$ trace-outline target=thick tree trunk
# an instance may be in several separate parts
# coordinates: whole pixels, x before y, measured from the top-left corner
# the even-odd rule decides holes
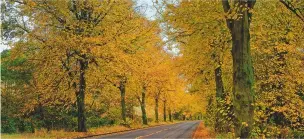
[[[126,82],[122,81],[121,80],[119,88],[121,97],[121,110],[122,108],[121,114],[123,121],[126,122],[126,111],[125,96],[125,83]]]
[[[145,96],[146,94],[145,95],[146,91],[146,89],[147,88],[143,87],[142,94],[142,100],[140,102],[142,113],[142,120],[144,125],[147,125],[148,124],[146,110]]]
[[[157,96],[155,99],[155,120],[158,124],[159,120],[158,114],[159,104],[159,100]]]
[[[163,119],[164,117],[164,122],[166,122],[166,115],[167,117],[166,112],[166,100],[162,101],[164,102],[163,115],[164,113],[163,117],[164,115]]]
[[[221,66],[220,66],[215,69],[215,75],[216,89],[216,93],[217,109],[215,125],[215,130],[217,133],[221,131],[220,130],[221,122],[220,124],[221,115],[219,110],[220,106],[220,100],[223,100],[225,96],[224,95],[224,87],[222,79],[222,71]]]
[[[235,129],[236,137],[247,138],[249,137],[252,128],[253,120],[254,109],[253,104],[254,96],[253,83],[254,85],[253,76],[253,70],[250,51],[250,46],[249,42],[250,38],[249,29],[249,18],[248,11],[244,11],[241,19],[234,21],[232,33],[232,39],[233,47],[232,45],[233,68],[233,90],[234,100],[233,105],[236,118]]]
[[[86,85],[85,76],[86,62],[82,60],[79,60],[80,71],[79,84],[79,89],[76,93],[77,100],[78,114],[78,132],[85,132],[87,131],[85,123],[86,122],[85,115],[85,91]]]
[[[248,1],[238,0],[234,0],[234,5],[238,7],[231,9],[228,0],[222,0],[223,7],[225,12],[228,13],[232,11],[232,10],[236,10],[236,14],[238,15],[236,19],[227,19],[227,25],[230,30],[232,37],[232,46],[233,68],[233,95],[234,97],[233,102],[233,106],[235,117],[235,136],[243,138],[249,138],[252,127],[253,121],[254,109],[253,105],[254,97],[253,83],[254,84],[253,68],[251,59],[250,48],[250,35],[249,31],[251,16],[248,9],[253,9],[255,2],[255,0]]]

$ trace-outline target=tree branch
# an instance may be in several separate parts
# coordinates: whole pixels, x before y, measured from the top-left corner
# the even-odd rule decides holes
[[[228,0],[222,0],[222,3],[225,14],[226,13],[230,10],[230,6]]]
[[[222,3],[224,11],[227,15],[228,12],[228,15],[231,10],[230,7],[228,0],[222,0]],[[233,25],[233,20],[231,19],[227,19],[226,17],[226,22],[228,29],[229,27],[230,33],[232,31]]]
[[[250,9],[254,9],[253,8],[256,2],[256,0],[249,0],[248,2],[248,6]]]
[[[304,15],[300,13],[302,12],[300,11],[291,4],[290,1],[286,0],[280,0],[281,3],[285,5],[285,7],[295,14],[299,19],[300,17],[300,21],[301,19],[304,23]]]

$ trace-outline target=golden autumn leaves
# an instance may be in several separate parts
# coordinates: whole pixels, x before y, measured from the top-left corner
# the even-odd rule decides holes
[[[254,102],[249,106],[254,106],[256,115],[254,117],[255,122],[251,133],[252,137],[261,136],[268,137],[272,137],[278,134],[279,128],[281,126],[288,128],[290,132],[301,130],[304,124],[301,119],[303,119],[303,100],[299,92],[303,92],[302,83],[303,85],[303,70],[300,69],[303,65],[303,53],[299,50],[303,48],[303,27],[302,22],[279,2],[257,2],[254,9],[243,8],[233,5],[240,3],[234,2],[230,2],[231,9],[225,14],[220,2],[212,1],[182,1],[178,5],[172,4],[168,4],[166,12],[164,14],[164,21],[169,24],[166,31],[169,36],[177,42],[182,54],[180,61],[183,65],[181,67],[182,71],[191,83],[191,87],[190,91],[201,93],[205,99],[205,104],[209,112],[212,113],[210,119],[215,116],[211,109],[213,108],[221,114],[225,114],[218,121],[222,121],[229,118],[233,119],[235,115],[226,116],[230,112],[231,100],[235,102],[235,98],[232,98],[233,86],[238,79],[233,79],[231,49],[231,45],[233,41],[226,26],[225,20],[241,21],[243,14],[236,13],[248,10],[248,14],[254,14],[250,20],[250,41],[252,58],[254,71]],[[220,104],[217,109],[207,101],[216,96],[215,88],[218,88],[217,83],[217,79],[214,77],[215,69],[221,66],[225,98],[216,102]],[[224,128],[224,132],[233,132],[232,127],[218,127],[211,124],[216,130]],[[239,126],[249,126],[247,122],[242,121]],[[230,120],[226,120],[228,122],[219,125],[228,125]],[[279,122],[281,117],[286,122]],[[298,102],[297,107],[293,102]],[[288,122],[296,124],[287,124]],[[239,100],[245,102],[247,100]],[[294,100],[292,102],[286,100]],[[214,123],[218,122],[214,119]],[[243,47],[237,46],[241,49]]]
[[[18,92],[27,99],[29,103],[22,102],[22,114],[29,115],[36,112],[37,115],[49,115],[44,112],[38,113],[37,109],[50,109],[56,106],[63,111],[75,112],[74,117],[78,117],[78,131],[86,131],[86,115],[105,115],[109,113],[113,119],[122,118],[123,122],[127,124],[132,107],[141,106],[143,123],[147,124],[150,112],[146,108],[157,103],[163,104],[165,109],[162,113],[168,112],[169,118],[174,113],[181,113],[185,116],[192,117],[206,113],[208,121],[218,132],[232,132],[238,129],[233,129],[232,122],[239,117],[237,126],[244,128],[250,127],[252,137],[274,137],[281,127],[288,129],[292,132],[303,128],[303,72],[301,68],[303,64],[303,27],[285,7],[279,3],[264,2],[256,3],[255,9],[249,8],[241,4],[240,7],[233,5],[224,13],[222,5],[219,1],[183,1],[177,4],[167,4],[159,20],[162,25],[156,20],[150,21],[134,10],[134,3],[130,1],[101,1],[97,0],[85,1],[46,1],[26,0],[16,2],[16,7],[30,24],[23,35],[19,36],[11,51],[12,59],[21,57],[26,59],[26,64],[14,69],[30,69],[31,78],[26,85],[18,86]],[[179,49],[180,53],[173,56],[168,54],[163,48],[164,42],[160,36],[161,30],[165,33],[169,43],[164,45],[170,45]],[[255,115],[252,121],[246,122],[246,117],[240,117],[244,112],[243,106],[254,106]],[[235,43],[242,39],[246,41],[250,38],[251,42],[240,44]],[[226,24],[235,23],[234,27],[247,26],[243,28],[233,30],[232,26]],[[121,117],[116,114],[117,110],[112,107],[121,107]],[[239,115],[232,114],[233,106],[239,110]],[[236,99],[240,99],[242,105],[232,104]],[[252,96],[242,96],[242,92],[245,92]],[[244,48],[243,53],[235,48]],[[234,33],[243,29],[247,32]],[[236,39],[230,36],[240,37],[240,33],[243,37]],[[50,119],[41,118],[43,122]],[[159,112],[157,106],[154,113]],[[246,101],[249,97],[255,99]],[[239,83],[243,85],[234,86]],[[247,61],[240,61],[247,58]],[[6,88],[7,92],[12,91]],[[56,111],[52,109],[50,113]]]
[[[16,6],[31,25],[22,36],[18,36],[20,40],[15,43],[12,51],[14,58],[18,58],[22,56],[26,59],[26,63],[31,67],[31,78],[28,85],[29,90],[19,91],[28,99],[28,103],[24,104],[22,113],[28,117],[35,116],[41,116],[40,120],[43,122],[53,119],[47,116],[52,115],[54,106],[60,111],[59,114],[66,115],[62,112],[72,113],[76,111],[77,123],[77,130],[83,132],[87,131],[86,119],[89,114],[99,115],[101,110],[106,109],[110,114],[113,109],[109,107],[114,105],[116,109],[121,110],[121,117],[114,114],[115,119],[121,119],[125,124],[133,112],[133,107],[137,106],[141,106],[143,118],[143,123],[147,125],[146,105],[154,105],[154,93],[159,93],[160,104],[164,102],[166,107],[162,113],[168,112],[170,118],[172,114],[182,110],[187,109],[188,116],[201,111],[198,104],[192,108],[185,108],[193,101],[200,102],[196,98],[184,93],[185,83],[175,68],[175,59],[165,52],[161,45],[160,31],[159,24],[155,21],[149,21],[139,13],[135,12],[131,1],[101,1],[97,0],[85,1],[78,1],[74,0],[68,1],[48,1],[24,0],[26,1],[15,2]],[[188,101],[182,101],[183,98],[189,98]],[[36,110],[41,108],[41,112]],[[35,121],[34,117],[30,120]],[[110,99],[115,100],[112,103]],[[120,95],[112,95],[116,93]]]

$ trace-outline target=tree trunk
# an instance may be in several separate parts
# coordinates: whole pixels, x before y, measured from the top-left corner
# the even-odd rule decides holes
[[[172,114],[170,106],[168,112],[169,110],[169,121],[172,122],[173,121],[172,118]]]
[[[126,82],[122,81],[121,80],[119,88],[121,96],[121,107],[122,111],[121,112],[123,113],[121,113],[123,121],[126,122],[126,111],[125,96],[125,83]]]
[[[131,108],[130,106],[131,115],[131,119],[134,120],[134,100],[132,98]]]
[[[224,99],[225,95],[224,97],[224,87],[222,79],[222,70],[220,65],[219,67],[215,69],[215,73],[216,89],[216,97],[219,98]]]
[[[143,87],[142,96],[142,100],[140,102],[142,113],[142,120],[144,125],[147,125],[148,124],[146,112],[145,96],[146,95],[145,92],[146,94],[146,89],[147,88]]]
[[[221,66],[220,66],[215,69],[215,73],[216,89],[216,93],[217,109],[215,125],[215,130],[218,134],[220,132],[220,128],[221,124],[220,121],[221,117],[220,110],[219,111],[220,107],[220,100],[224,100],[225,99],[224,92],[224,87],[222,79],[222,71]]]
[[[233,68],[233,95],[234,97],[233,102],[233,106],[235,117],[235,136],[243,138],[249,138],[252,127],[253,121],[254,109],[253,105],[254,97],[254,93],[253,86],[254,82],[253,69],[251,58],[250,49],[250,35],[249,30],[251,17],[251,13],[249,13],[248,9],[252,9],[255,3],[255,0],[250,1],[236,0],[234,2],[234,6],[238,6],[236,13],[238,15],[237,19],[227,19],[227,25],[230,30],[232,37],[232,46]],[[223,0],[223,7],[225,12],[227,13],[231,11],[230,6],[228,0]]]
[[[77,100],[78,112],[78,132],[85,132],[87,131],[85,123],[86,119],[85,118],[85,89],[86,87],[85,76],[86,62],[82,60],[79,60],[80,71],[79,84],[79,89],[76,93]]]
[[[163,115],[164,113],[163,117],[164,115],[163,119],[164,117],[164,122],[166,122],[166,100],[164,100],[164,106],[163,113],[164,111]]]
[[[159,104],[159,100],[157,96],[155,99],[155,120],[158,124],[159,121],[158,112]]]
[[[233,30],[232,35],[232,41],[233,45],[232,49],[233,65],[233,90],[234,100],[233,104],[234,108],[234,112],[236,116],[236,125],[235,127],[236,137],[240,136],[242,138],[248,138],[250,134],[251,128],[252,130],[253,118],[254,111],[253,104],[254,94],[253,85],[254,81],[253,80],[253,70],[250,51],[250,46],[249,42],[250,38],[249,31],[249,19],[248,12],[243,12],[243,18],[234,22]],[[246,123],[242,125],[243,121]]]

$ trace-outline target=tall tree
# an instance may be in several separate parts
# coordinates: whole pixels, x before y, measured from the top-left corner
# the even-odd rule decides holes
[[[158,91],[156,91],[154,96],[155,104],[155,109],[154,107],[155,115],[155,120],[158,124],[159,120],[159,103],[161,92],[159,89]]]
[[[123,121],[126,122],[126,90],[125,86],[126,82],[126,79],[122,79],[119,84],[119,88],[121,96],[121,107],[122,111],[121,113]]]
[[[162,94],[164,95],[163,98],[163,119],[165,123],[167,120],[167,112],[166,114],[167,108],[167,98],[166,93]]]
[[[250,1],[234,0],[231,7],[228,0],[222,0],[222,3],[224,11],[227,15],[227,27],[229,28],[232,38],[232,47],[233,69],[233,101],[234,113],[236,118],[235,125],[235,137],[248,138],[252,129],[253,124],[254,106],[253,108],[254,98],[254,92],[253,87],[254,83],[253,68],[250,50],[250,34],[249,32],[252,15],[253,14],[249,11],[254,8],[255,0]]]

